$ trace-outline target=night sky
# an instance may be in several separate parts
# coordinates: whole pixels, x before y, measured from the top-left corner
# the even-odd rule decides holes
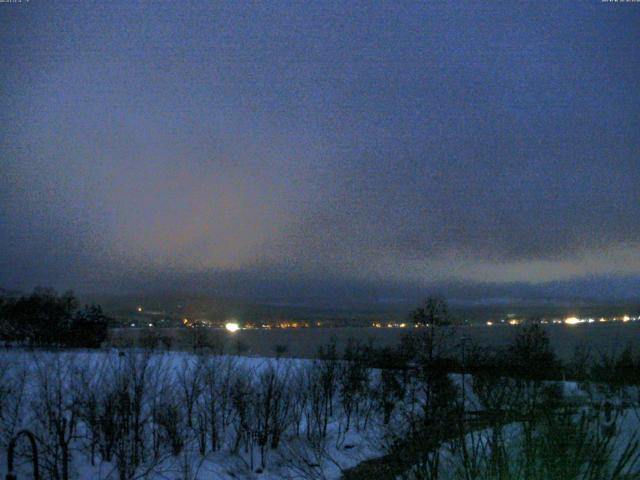
[[[374,291],[380,299],[450,286],[456,295],[525,297],[544,294],[640,297],[640,4],[592,1],[478,2],[185,2],[58,2],[32,0],[27,3],[0,3],[0,288],[28,290],[39,284],[84,292],[191,291],[274,296],[294,301],[308,294],[345,295]]]

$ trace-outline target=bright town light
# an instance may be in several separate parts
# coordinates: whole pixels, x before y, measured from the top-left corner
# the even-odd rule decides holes
[[[565,324],[571,325],[575,325],[582,322],[577,318],[575,317],[570,317],[565,320]]]
[[[240,328],[238,324],[239,323],[232,322],[228,322],[230,323],[226,323],[225,326],[226,330],[230,332],[235,332],[239,330]]]

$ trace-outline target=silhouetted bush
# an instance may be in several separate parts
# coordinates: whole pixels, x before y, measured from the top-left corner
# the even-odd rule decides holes
[[[591,369],[590,378],[594,380],[617,386],[626,385],[636,385],[640,384],[640,357],[629,347],[618,354],[613,353],[609,354],[601,354],[599,358],[594,363]]]
[[[425,326],[432,325],[440,326],[451,325],[452,323],[451,318],[449,314],[447,302],[443,298],[437,297],[428,297],[421,305],[412,312],[411,317],[413,321],[416,325]]]
[[[108,318],[103,312],[101,307],[96,305],[85,306],[85,307],[76,313],[70,326],[68,336],[65,342],[67,346],[76,347],[95,348],[99,348],[106,339],[107,335]]]
[[[514,376],[536,379],[542,379],[559,378],[561,372],[560,363],[557,358],[550,345],[549,339],[547,334],[541,326],[537,324],[532,324],[523,327],[513,343],[508,350],[507,355],[507,370]]]

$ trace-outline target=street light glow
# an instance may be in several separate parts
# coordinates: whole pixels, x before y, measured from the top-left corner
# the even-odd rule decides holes
[[[240,328],[238,324],[239,323],[232,322],[228,322],[230,323],[226,323],[225,326],[226,330],[233,333],[234,332],[238,331]]]

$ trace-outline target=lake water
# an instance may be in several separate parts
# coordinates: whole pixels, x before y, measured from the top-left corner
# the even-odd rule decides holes
[[[244,354],[262,356],[275,356],[277,346],[283,346],[286,350],[285,356],[300,357],[313,357],[320,347],[334,339],[339,349],[344,348],[350,338],[365,342],[370,341],[377,347],[396,346],[404,335],[416,334],[422,329],[351,327],[342,328],[317,328],[241,330],[233,333],[218,329],[206,331],[208,336],[223,339],[228,351],[233,352],[240,343]],[[585,346],[590,349],[593,355],[615,352],[619,352],[629,345],[636,348],[640,345],[640,321],[627,323],[605,323],[583,324],[573,326],[561,325],[545,325],[552,346],[558,356],[564,360],[570,359],[576,347]],[[480,346],[487,347],[505,346],[512,342],[521,327],[508,325],[455,327],[449,334],[452,345],[464,338]],[[182,329],[157,329],[156,334],[163,336],[171,336],[174,347],[183,348],[189,345],[189,340],[192,330]],[[143,335],[148,335],[151,330],[125,329],[114,329],[110,335],[115,346],[126,344],[125,340],[133,340]]]

